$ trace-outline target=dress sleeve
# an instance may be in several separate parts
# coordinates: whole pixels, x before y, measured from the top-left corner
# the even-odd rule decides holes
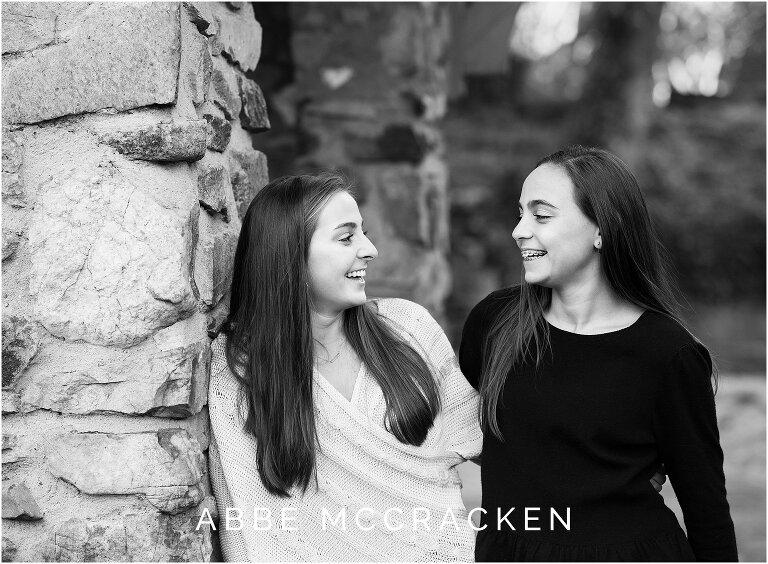
[[[463,328],[459,350],[459,358],[460,368],[467,380],[475,389],[479,389],[482,366],[482,348],[484,308],[482,301],[472,309],[465,323]]]
[[[734,561],[738,560],[734,528],[727,501],[723,465],[723,453],[720,446],[714,398],[711,382],[712,365],[707,349],[695,342],[682,347],[675,356],[661,383],[657,400],[654,425],[662,459],[683,512],[688,538],[698,561]]]
[[[467,381],[461,371],[453,349],[447,337],[441,327],[423,307],[417,306],[416,317],[416,327],[417,339],[439,376],[442,395],[442,412],[445,431],[449,448],[465,459],[477,458],[482,448],[482,432],[479,425],[479,398],[477,392]]]

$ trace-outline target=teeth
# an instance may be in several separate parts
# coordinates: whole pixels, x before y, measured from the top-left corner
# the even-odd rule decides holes
[[[524,258],[536,257],[537,256],[542,256],[546,254],[546,252],[542,251],[530,250],[526,250],[521,253]]]
[[[361,269],[361,270],[354,271],[346,274],[345,276],[348,278],[358,277],[362,278],[365,277],[365,269]]]

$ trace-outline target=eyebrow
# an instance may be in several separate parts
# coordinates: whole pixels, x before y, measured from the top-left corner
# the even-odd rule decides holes
[[[530,209],[539,205],[542,205],[550,207],[554,209],[560,209],[558,208],[552,204],[544,200],[538,199],[534,199],[536,200],[531,200],[528,204],[528,208]],[[519,203],[517,207],[521,208],[523,207],[521,203]]]
[[[336,227],[333,229],[336,230],[343,228],[346,228],[354,230],[358,227],[356,223],[354,222],[347,222],[340,224]],[[364,221],[362,221],[360,227],[362,228]]]

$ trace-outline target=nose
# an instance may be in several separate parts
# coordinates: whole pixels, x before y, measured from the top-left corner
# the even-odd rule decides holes
[[[358,252],[358,256],[367,262],[374,260],[378,255],[378,251],[368,237],[364,235],[364,240],[360,247]]]
[[[528,239],[532,236],[526,219],[525,215],[522,216],[514,229],[512,233],[512,236],[519,245],[523,240]]]

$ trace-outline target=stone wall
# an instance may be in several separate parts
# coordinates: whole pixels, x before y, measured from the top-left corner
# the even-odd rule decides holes
[[[206,402],[211,340],[225,314],[231,262],[245,206],[267,179],[266,156],[252,149],[250,134],[269,128],[260,88],[244,74],[258,65],[262,32],[249,3],[13,3],[2,3],[2,276],[3,280],[2,423],[2,560],[208,560],[213,549],[209,529],[194,530],[203,507],[214,511],[205,458],[209,437]]]
[[[292,3],[291,16],[294,83],[277,95],[273,106],[282,110],[283,117],[301,131],[305,154],[295,162],[294,169],[337,168],[344,170],[357,186],[363,217],[370,236],[380,253],[367,275],[369,296],[395,296],[411,299],[425,306],[440,319],[450,287],[450,272],[446,257],[448,246],[447,168],[443,158],[443,140],[437,125],[446,110],[449,21],[448,6],[434,3]]]

